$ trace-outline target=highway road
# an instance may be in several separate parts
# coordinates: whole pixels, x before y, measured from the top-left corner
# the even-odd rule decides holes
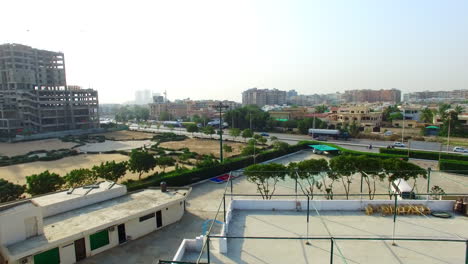
[[[378,152],[378,148],[387,146],[394,143],[391,141],[386,141],[363,139],[351,139],[347,140],[329,140],[327,142],[342,146],[345,146],[350,149],[363,151]],[[441,148],[441,143],[409,140],[409,143],[405,141],[406,146],[413,150],[439,151]],[[311,140],[311,137],[306,135],[301,135],[278,133],[268,133],[270,137],[275,136],[281,141],[291,144],[295,144],[299,141],[304,140]],[[173,132],[179,134],[192,135],[192,133],[186,132],[185,128],[178,128],[170,129],[165,127],[155,128],[144,128],[130,127],[130,130],[133,130],[147,132]],[[194,133],[195,136],[202,138],[210,138],[210,136],[202,133]],[[225,134],[222,138],[233,140],[235,139],[229,135]],[[447,153],[447,146],[442,144],[442,151]],[[452,150],[454,146],[450,145],[448,153],[454,153]],[[368,149],[369,144],[372,144],[373,148],[372,150]],[[213,135],[212,138],[218,139],[219,135]],[[241,141],[242,137],[237,137],[236,140]],[[408,148],[399,148],[403,150]]]

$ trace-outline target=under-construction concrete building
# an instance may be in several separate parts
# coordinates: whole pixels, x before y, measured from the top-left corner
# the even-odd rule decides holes
[[[98,92],[92,89],[82,89],[76,86],[67,86],[66,81],[64,53],[35,49],[28,46],[17,44],[2,44],[0,48],[0,136],[11,136],[24,133],[39,133],[68,130],[95,128],[99,127],[98,104]]]

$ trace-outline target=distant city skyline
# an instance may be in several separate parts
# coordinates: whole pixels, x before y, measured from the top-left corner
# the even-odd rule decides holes
[[[186,98],[197,99],[222,99],[240,101],[242,91],[255,87],[261,89],[295,90],[300,94],[331,93],[357,89],[399,89],[403,93],[423,91],[468,89],[468,69],[465,65],[468,58],[468,1],[403,0],[387,1],[364,0],[360,1],[335,0],[329,1],[265,1],[261,0],[227,2],[210,0],[202,1],[141,1],[131,2],[109,1],[92,1],[66,2],[55,0],[39,1],[8,1],[1,6],[5,11],[0,18],[0,43],[17,43],[48,50],[65,52],[67,83],[98,90],[101,103],[123,103],[134,97],[136,91],[147,89],[161,94],[166,91],[170,100]]]

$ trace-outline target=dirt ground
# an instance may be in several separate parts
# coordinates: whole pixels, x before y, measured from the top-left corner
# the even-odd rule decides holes
[[[61,176],[63,176],[72,170],[82,168],[92,168],[93,166],[101,164],[101,162],[111,161],[113,160],[117,162],[125,161],[129,159],[129,157],[121,154],[88,154],[90,155],[82,154],[84,155],[73,156],[54,161],[41,161],[35,162],[2,167],[0,167],[0,177],[16,184],[25,184],[26,182],[25,178],[30,175],[40,173],[46,170],[57,173]],[[120,180],[123,181],[130,179],[138,180],[138,174],[128,171],[126,175]],[[152,171],[143,174],[142,177],[143,178],[157,171],[162,172],[161,168],[158,167]],[[167,167],[166,172],[174,169],[174,167]],[[187,168],[191,166],[183,165]]]
[[[186,147],[190,149],[190,151],[195,152],[199,154],[213,154],[214,156],[219,158],[219,141],[217,140],[201,139],[195,138],[191,138],[182,141],[166,142],[160,144],[161,147],[173,149],[178,149]],[[223,151],[223,156],[228,157],[240,154],[242,149],[245,144],[243,143],[224,142],[222,143],[228,145],[233,148],[233,152],[229,153]]]
[[[0,143],[0,156],[12,156],[23,155],[31,151],[40,150],[46,150],[69,149],[78,144],[71,142],[63,142],[59,139],[47,139],[41,140],[22,142],[14,143]]]
[[[94,135],[102,135],[106,137],[106,139],[115,140],[130,140],[134,139],[135,140],[148,139],[153,137],[155,135],[152,133],[140,132],[136,131],[122,130],[123,131],[105,132],[107,133],[93,134]]]

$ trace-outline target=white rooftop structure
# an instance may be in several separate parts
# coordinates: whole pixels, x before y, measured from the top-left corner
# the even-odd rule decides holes
[[[125,186],[109,182],[103,182],[96,185],[78,188],[72,191],[63,191],[0,207],[0,252],[4,259],[12,263],[24,261],[32,261],[26,263],[72,263],[117,245],[136,238],[179,220],[184,212],[185,199],[190,192],[190,188],[170,189],[163,191],[156,189],[149,189],[127,194]],[[70,249],[64,248],[70,245]],[[2,259],[0,255],[0,264]]]

